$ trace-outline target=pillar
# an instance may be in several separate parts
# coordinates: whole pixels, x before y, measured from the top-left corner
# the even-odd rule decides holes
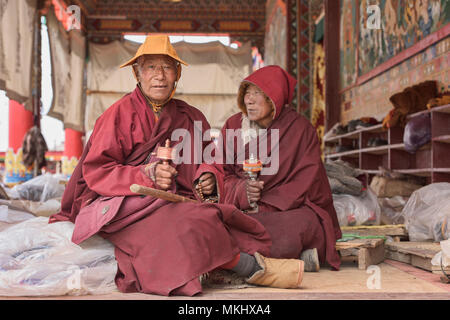
[[[68,178],[71,176],[80,159],[83,149],[82,137],[83,133],[79,131],[73,129],[67,128],[65,130],[65,142],[63,155],[61,159],[61,173]]]
[[[78,159],[80,158],[83,150],[83,146],[82,137],[83,133],[66,127],[65,131],[65,135],[64,156],[66,156],[69,160],[73,157],[77,158]]]
[[[12,148],[16,154],[18,149],[22,146],[23,139],[28,130],[33,127],[34,118],[33,116],[33,112],[26,110],[24,106],[13,100],[9,100],[9,148]]]

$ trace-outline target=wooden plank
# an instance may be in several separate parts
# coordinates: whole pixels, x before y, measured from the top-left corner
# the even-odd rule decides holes
[[[369,226],[347,226],[341,227],[342,233],[356,233],[362,236],[371,235],[382,235],[394,237],[397,236],[403,237],[407,237],[408,233],[404,224],[397,225],[391,225]]]
[[[376,265],[384,261],[385,251],[384,243],[382,243],[382,244],[374,248],[363,248],[359,249],[358,256],[358,269],[363,270],[367,269],[370,265]]]
[[[432,271],[437,268],[431,264],[432,258],[441,250],[439,242],[412,242],[406,241],[404,242],[396,242],[386,243],[385,257],[393,260],[407,263],[411,265],[428,271]]]
[[[409,264],[411,264],[411,256],[412,255],[399,252],[397,252],[389,250],[385,250],[385,258]]]
[[[345,256],[341,257],[341,263],[348,262],[358,263],[358,258],[359,260],[358,256]]]
[[[411,265],[428,271],[432,271],[432,268],[431,259],[415,255],[411,255]]]
[[[405,241],[403,242],[394,242],[386,243],[386,247],[388,250],[401,252],[402,253],[410,254],[421,257],[426,258],[432,259],[437,252],[441,251],[439,242],[415,242]]]
[[[342,262],[358,262],[358,268],[363,270],[367,269],[368,266],[381,263],[384,259],[385,254],[384,239],[356,239],[343,242],[336,242],[336,248],[340,254]]]
[[[381,239],[357,239],[351,240],[344,242],[337,242],[336,245],[336,250],[340,251],[338,250],[353,248],[374,248],[380,245],[384,242],[384,240],[380,238]]]

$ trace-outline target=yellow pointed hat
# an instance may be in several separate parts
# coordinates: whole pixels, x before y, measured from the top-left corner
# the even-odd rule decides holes
[[[119,67],[122,68],[126,66],[133,65],[139,57],[148,54],[162,54],[167,55],[179,62],[187,66],[188,64],[179,58],[175,50],[171,44],[168,35],[148,35],[145,40],[143,44],[138,49],[135,56],[130,60],[124,64]]]

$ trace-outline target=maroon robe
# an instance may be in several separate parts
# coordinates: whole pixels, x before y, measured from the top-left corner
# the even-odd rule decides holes
[[[311,123],[288,105],[291,101],[296,81],[282,69],[276,66],[268,66],[257,71],[244,80],[257,86],[274,102],[276,109],[272,123],[267,129],[267,140],[258,138],[257,143],[260,150],[260,143],[266,143],[268,157],[272,156],[270,142],[273,129],[279,129],[279,168],[276,174],[260,175],[258,179],[264,181],[264,187],[261,194],[258,213],[250,214],[264,225],[270,234],[272,242],[271,256],[277,258],[299,258],[302,251],[317,247],[321,263],[327,262],[337,271],[340,266],[340,259],[335,247],[336,240],[342,237],[333,203],[331,191],[324,167],[321,160],[320,149],[316,132]],[[246,194],[246,177],[242,164],[238,162],[238,143],[244,144],[243,139],[237,138],[224,144],[225,149],[234,147],[234,164],[224,164],[224,193],[220,201],[235,205],[242,210],[251,209]],[[222,134],[225,142],[227,129],[241,129],[243,113],[238,113],[228,119],[222,129]],[[243,104],[243,91],[241,86],[238,100],[241,110],[245,111]],[[249,159],[249,143],[246,143],[244,159]]]
[[[136,88],[132,93],[125,96],[109,108],[97,121],[90,139],[64,193],[60,212],[50,218],[50,222],[71,221],[75,223],[72,241],[78,244],[97,233],[114,244],[118,270],[115,281],[121,292],[140,292],[164,295],[174,294],[191,296],[201,292],[199,276],[214,269],[231,260],[240,252],[268,254],[271,242],[266,230],[258,221],[244,214],[231,205],[199,203],[172,203],[152,197],[135,195],[128,188],[135,183],[155,188],[151,179],[143,173],[144,164],[158,160],[152,154],[159,145],[163,145],[175,129],[185,129],[190,133],[192,164],[194,155],[194,121],[201,121],[203,130],[209,129],[209,125],[201,112],[180,100],[173,99],[165,105],[158,122],[140,90]],[[183,164],[174,165],[178,173],[170,191],[192,198],[196,197],[192,191],[193,182],[204,172],[213,172],[216,177],[218,192],[222,187],[222,173],[211,165]],[[200,140],[200,149],[206,147]]]

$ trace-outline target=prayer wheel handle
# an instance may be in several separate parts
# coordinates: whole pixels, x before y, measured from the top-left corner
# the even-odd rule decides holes
[[[262,162],[259,160],[255,158],[253,154],[251,154],[250,158],[244,161],[243,165],[243,169],[246,173],[249,178],[250,181],[257,181],[257,180],[259,173],[262,169]],[[256,202],[250,202],[250,205],[252,209],[251,213],[256,213],[258,210],[258,206]]]

